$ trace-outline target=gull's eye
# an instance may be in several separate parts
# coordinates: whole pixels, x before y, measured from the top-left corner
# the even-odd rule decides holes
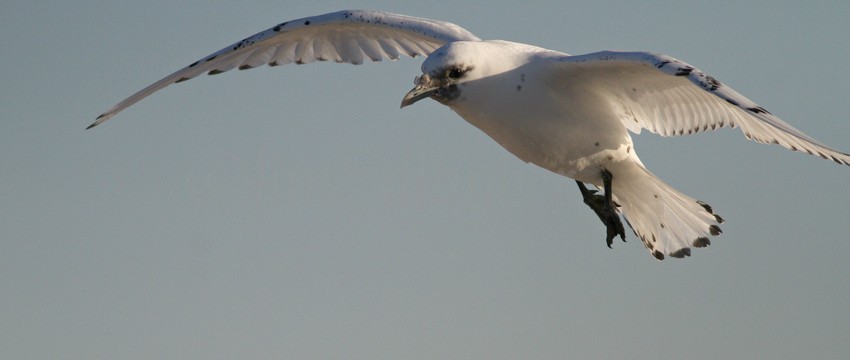
[[[449,70],[448,77],[452,79],[457,79],[461,77],[464,73],[464,71],[459,68],[453,68]]]

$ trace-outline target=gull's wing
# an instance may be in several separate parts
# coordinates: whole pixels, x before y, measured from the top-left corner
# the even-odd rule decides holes
[[[299,64],[328,60],[343,63],[361,64],[365,58],[380,62],[382,58],[397,59],[401,53],[412,57],[429,54],[437,48],[449,42],[465,40],[476,41],[481,40],[468,31],[452,23],[378,11],[356,10],[347,10],[285,22],[235,43],[197,61],[150,85],[117,104],[102,114],[87,129],[99,124],[149,95],[171,84],[188,80],[204,73],[212,75],[236,68],[243,70],[267,64],[273,66],[294,63]]]
[[[801,151],[850,166],[850,155],[831,148],[801,132],[742,95],[691,65],[669,56],[643,52],[617,52],[605,51],[577,56],[564,56],[556,58],[559,75],[565,79],[566,86],[578,86],[596,91],[598,96],[602,97],[629,130],[639,134],[642,128],[664,136],[671,136],[688,134],[725,127],[740,127],[747,138],[757,142],[778,144],[790,150]]]

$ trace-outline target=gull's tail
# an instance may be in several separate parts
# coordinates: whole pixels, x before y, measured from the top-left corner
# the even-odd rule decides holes
[[[665,255],[680,258],[691,255],[691,247],[707,247],[710,243],[709,236],[715,236],[721,233],[720,225],[724,220],[715,214],[709,205],[683,194],[662,181],[640,164],[631,163],[614,173],[612,196],[621,205],[620,209],[634,232],[657,259],[663,260]]]

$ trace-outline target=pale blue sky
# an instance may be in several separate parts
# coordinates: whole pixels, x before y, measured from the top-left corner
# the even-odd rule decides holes
[[[201,78],[165,89],[91,131],[82,131],[96,115],[133,92],[215,50],[282,21],[348,8],[371,8],[451,21],[484,38],[524,42],[576,54],[608,49],[667,52],[702,69],[814,137],[843,151],[850,151],[850,5],[847,1],[793,2],[594,1],[590,2],[380,1],[235,1],[11,1],[0,4],[0,286],[0,353],[8,359],[556,359],[568,358],[693,359],[845,359],[850,357],[850,169],[828,161],[748,141],[735,129],[682,138],[663,138],[646,133],[634,137],[642,160],[652,171],[683,192],[710,203],[727,221],[723,235],[688,259],[657,262],[629,231],[629,242],[604,247],[604,228],[582,202],[573,181],[523,163],[443,106],[428,100],[399,111],[398,104],[419,71],[420,59],[355,66],[324,63],[237,72]]]

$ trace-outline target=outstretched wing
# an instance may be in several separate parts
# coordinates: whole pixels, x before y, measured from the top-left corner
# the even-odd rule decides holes
[[[264,65],[277,66],[291,63],[302,64],[318,61],[333,61],[342,63],[361,64],[366,57],[372,61],[380,61],[384,58],[397,59],[402,54],[412,57],[429,54],[437,48],[449,42],[465,40],[476,41],[480,39],[468,31],[452,23],[378,11],[356,10],[347,10],[284,22],[226,47],[193,63],[150,85],[117,104],[99,116],[87,129],[99,125],[119,112],[157,91],[171,84],[188,80],[204,73],[214,75],[236,68],[242,70]]]
[[[607,101],[610,107],[628,129],[638,134],[643,128],[663,136],[675,136],[726,127],[740,127],[747,138],[757,142],[777,144],[791,150],[804,152],[834,161],[840,164],[850,165],[850,155],[828,147],[793,127],[742,95],[691,65],[669,56],[644,52],[617,52],[605,51],[590,54],[557,58],[564,78],[570,80],[568,86],[578,86],[594,90]]]

